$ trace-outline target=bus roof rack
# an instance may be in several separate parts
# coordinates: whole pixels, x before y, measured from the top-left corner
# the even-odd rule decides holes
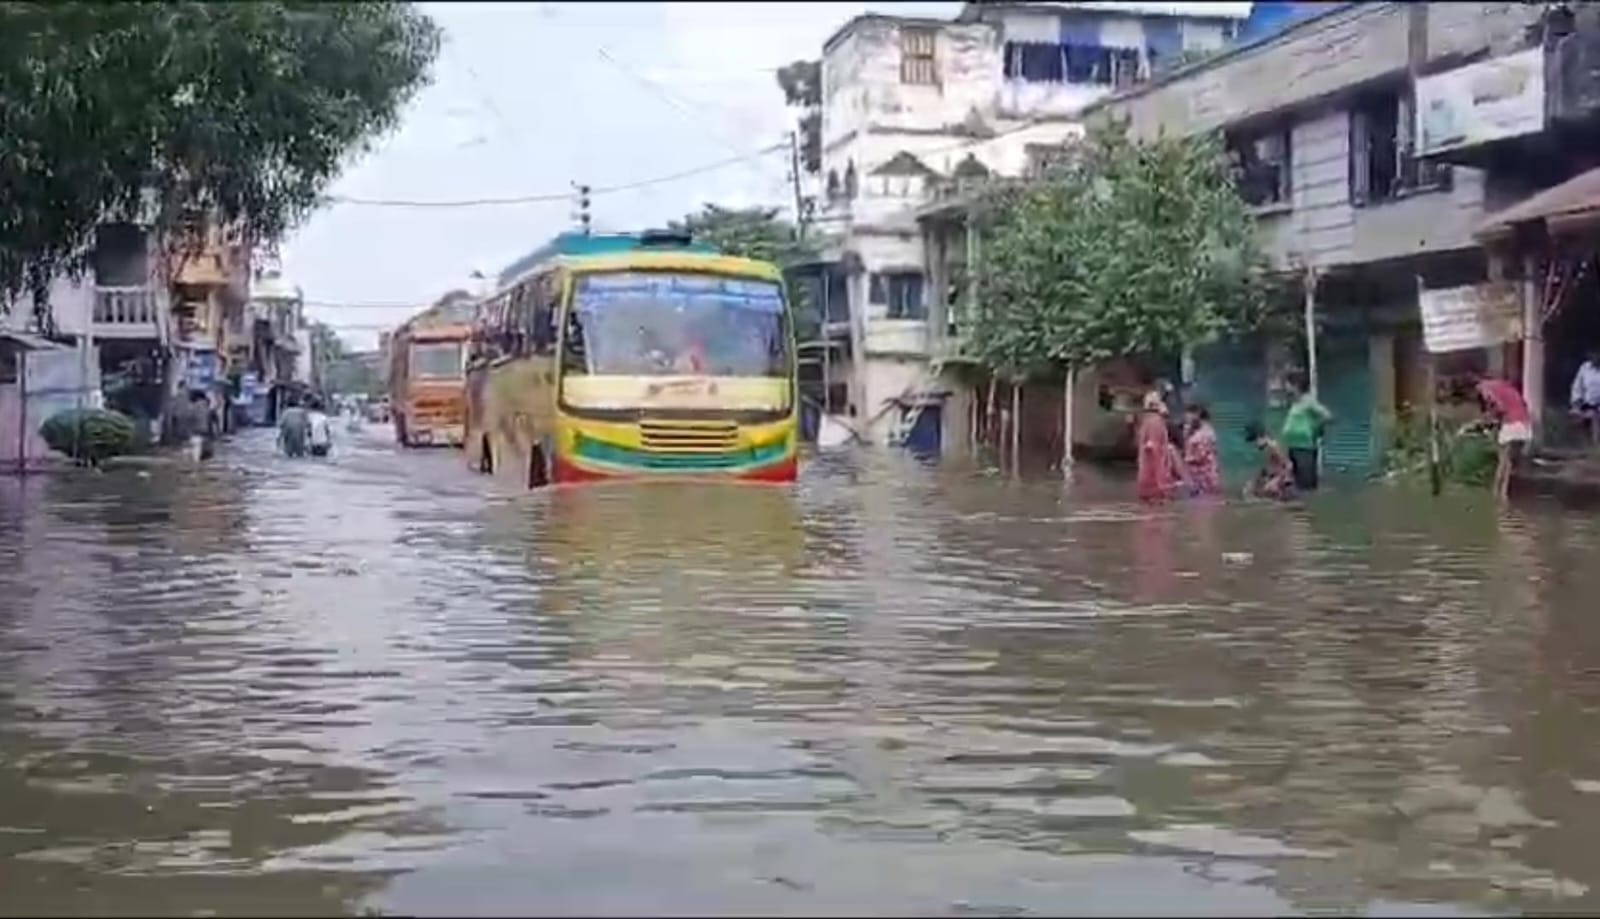
[[[639,236],[640,248],[671,247],[688,247],[694,245],[694,240],[690,232],[670,229],[652,229],[641,232]]]
[[[642,249],[679,249],[704,254],[715,254],[715,248],[694,241],[689,235],[678,231],[644,231],[638,234],[621,233],[592,235],[579,232],[560,233],[549,242],[512,263],[498,275],[497,286],[506,286],[537,266],[555,257],[584,257],[621,254]]]

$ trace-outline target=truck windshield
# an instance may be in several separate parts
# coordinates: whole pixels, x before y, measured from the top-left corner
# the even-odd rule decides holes
[[[411,347],[410,374],[414,379],[433,380],[459,379],[463,376],[462,343],[453,341],[443,342],[424,342],[414,343]]]
[[[660,376],[787,377],[790,372],[789,338],[782,291],[777,282],[697,273],[661,272],[608,272],[578,277],[568,320],[563,366],[567,374]]]

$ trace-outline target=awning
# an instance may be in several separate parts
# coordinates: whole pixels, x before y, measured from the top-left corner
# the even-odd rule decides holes
[[[66,347],[57,343],[36,335],[22,332],[0,329],[0,340],[7,340],[15,343],[25,350],[53,350]]]
[[[1485,219],[1473,234],[1480,239],[1503,235],[1526,223],[1545,223],[1552,234],[1559,233],[1563,227],[1571,228],[1574,224],[1600,219],[1600,168],[1596,168],[1534,195]]]

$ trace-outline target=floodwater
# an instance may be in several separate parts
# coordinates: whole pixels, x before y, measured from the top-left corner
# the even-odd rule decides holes
[[[466,471],[456,453],[397,453],[375,430],[327,462],[276,459],[267,433],[234,440],[202,471],[176,466],[0,481],[0,914],[615,914],[1490,913],[1600,910],[1600,523],[1538,505],[1501,512],[1461,495],[1438,501],[1381,487],[1298,506],[1191,506],[1150,512],[1126,501],[1126,482],[1020,483],[888,457],[813,461],[795,490],[623,486],[516,495]]]

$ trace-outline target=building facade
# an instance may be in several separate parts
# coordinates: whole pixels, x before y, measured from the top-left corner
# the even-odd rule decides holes
[[[939,453],[967,441],[961,426],[970,387],[943,372],[943,328],[930,311],[947,299],[945,290],[934,291],[918,211],[950,184],[996,176],[1019,176],[1049,151],[1081,133],[1081,112],[1118,89],[1135,86],[1195,55],[1217,52],[1232,39],[1250,4],[1213,4],[1229,15],[1185,15],[1171,4],[970,3],[954,21],[871,15],[849,21],[825,43],[821,60],[822,192],[816,223],[831,240],[812,286],[828,296],[828,316],[812,349],[825,371],[811,370],[823,392],[843,394],[845,406],[833,405],[866,440]]]
[[[25,296],[11,306],[3,322],[76,353],[72,403],[79,407],[108,407],[132,416],[145,438],[153,442],[175,436],[172,407],[192,391],[205,392],[219,410],[249,368],[251,356],[249,328],[252,246],[242,232],[210,217],[195,214],[163,234],[147,223],[111,220],[98,226],[90,243],[87,269],[80,277],[63,276],[52,283],[42,309]],[[40,355],[36,359],[50,363],[52,385],[59,389],[66,377],[65,360],[58,354]]]
[[[1255,209],[1265,250],[1275,271],[1297,280],[1305,317],[1302,333],[1272,340],[1259,336],[1214,345],[1195,354],[1193,388],[1226,426],[1273,416],[1282,407],[1284,370],[1307,370],[1339,421],[1328,433],[1327,460],[1336,471],[1367,472],[1377,463],[1388,434],[1409,406],[1425,405],[1431,388],[1447,400],[1469,396],[1471,379],[1485,372],[1515,374],[1519,346],[1470,348],[1431,355],[1425,350],[1421,306],[1428,291],[1485,291],[1494,277],[1477,233],[1486,216],[1516,198],[1500,169],[1427,150],[1421,138],[1435,112],[1418,113],[1419,90],[1434,75],[1474,62],[1539,51],[1545,39],[1546,5],[1518,3],[1432,4],[1345,3],[1292,23],[1278,32],[1099,102],[1089,115],[1125,119],[1136,137],[1221,131],[1239,172],[1241,193]]]

